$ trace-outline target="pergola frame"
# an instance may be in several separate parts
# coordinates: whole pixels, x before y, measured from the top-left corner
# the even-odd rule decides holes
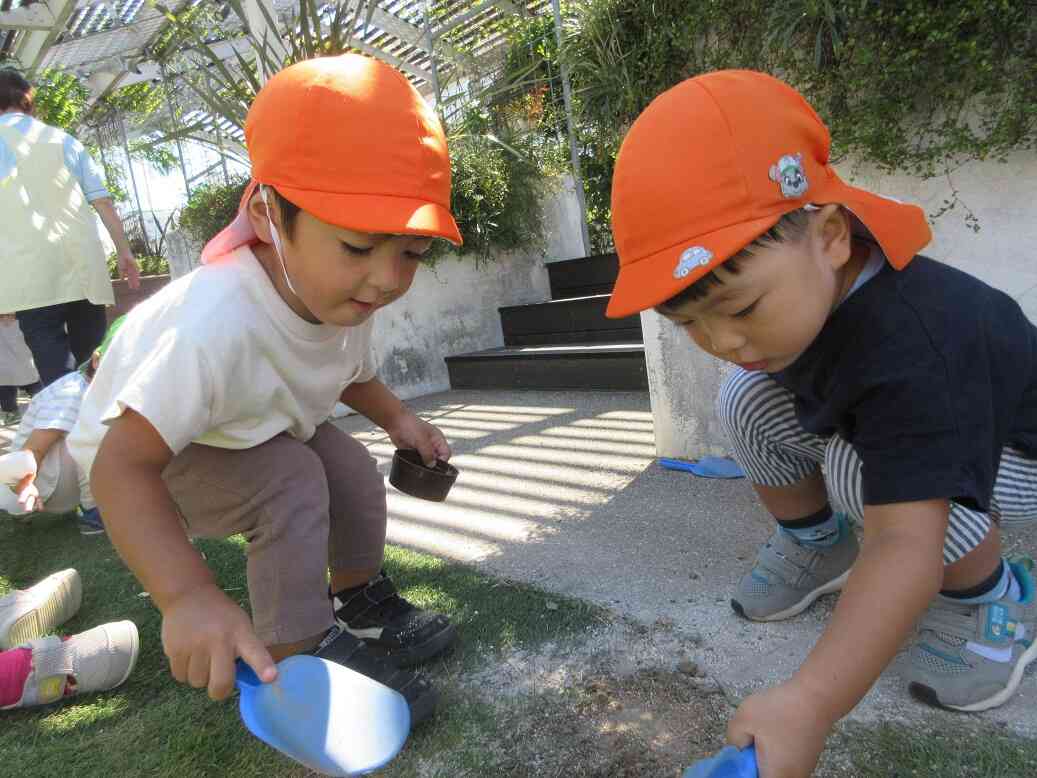
[[[168,83],[184,74],[171,72],[152,56],[152,48],[171,22],[150,0],[0,0],[0,57],[15,58],[29,74],[46,67],[75,73],[89,89],[91,103],[113,90],[141,82]],[[346,0],[353,9],[354,22],[349,43],[355,49],[384,60],[403,72],[429,100],[439,104],[445,77],[462,74],[476,81],[498,58],[504,40],[496,25],[503,15],[555,14],[556,35],[561,33],[558,0]],[[281,41],[280,30],[271,30],[267,19],[277,20],[279,28],[290,20],[298,0],[240,0],[245,12],[245,24],[238,23],[236,14],[228,14],[225,39],[209,44],[216,56],[230,66],[254,56],[253,41]],[[198,135],[217,146],[243,153],[239,140],[220,130],[214,121],[203,122]],[[568,78],[563,68],[562,77],[574,175],[578,195],[582,195],[578,155],[573,137]],[[226,0],[180,0],[173,10],[182,11],[204,2],[225,5]],[[192,184],[179,149],[180,164],[188,191]],[[192,60],[200,69],[206,63],[187,54],[188,69]],[[178,119],[170,106],[170,116],[175,126]],[[139,129],[141,133],[159,129],[155,126]],[[584,241],[589,251],[584,214]],[[466,51],[459,50],[452,41],[459,41]]]
[[[96,99],[111,89],[156,78],[155,63],[149,55],[149,47],[169,23],[164,14],[145,0],[0,0],[0,53],[16,59],[27,72],[50,66],[74,72],[85,79]],[[475,73],[481,63],[449,44],[450,35],[465,27],[465,38],[475,36],[503,14],[529,15],[549,9],[549,0],[483,0],[475,2],[460,0],[355,0],[357,25],[351,43],[356,49],[389,62],[412,78],[425,94],[433,94],[435,75],[457,68]],[[297,5],[293,0],[243,0],[249,28],[254,34],[267,26],[259,4],[264,3],[270,16],[284,22]],[[229,59],[246,39],[224,41],[221,53]],[[213,0],[187,0],[177,6],[178,10]],[[492,48],[495,36],[490,32],[478,46]]]

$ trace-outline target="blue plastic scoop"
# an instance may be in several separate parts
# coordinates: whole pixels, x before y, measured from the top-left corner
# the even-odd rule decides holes
[[[758,768],[756,758],[755,747],[751,745],[745,749],[740,750],[733,746],[727,746],[711,757],[701,760],[687,769],[682,778],[758,778]]]
[[[659,461],[662,466],[668,469],[686,471],[705,478],[731,479],[744,478],[745,474],[741,467],[732,459],[727,457],[705,456],[693,462],[660,457]]]
[[[237,661],[236,683],[240,691],[239,709],[244,725],[259,739],[309,768],[330,776],[364,775],[383,767],[402,749],[410,730],[409,706],[401,694],[350,669],[315,656],[297,655],[278,662],[278,679],[265,685],[243,661]]]

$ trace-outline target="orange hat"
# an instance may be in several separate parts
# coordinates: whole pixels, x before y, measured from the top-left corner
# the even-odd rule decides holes
[[[204,247],[203,263],[257,239],[244,210],[258,183],[270,185],[289,201],[326,223],[368,233],[434,235],[461,244],[461,236],[450,212],[451,173],[445,134],[435,113],[405,77],[389,65],[358,53],[302,61],[275,74],[258,93],[246,118],[245,135],[254,178],[244,193],[237,219]]]
[[[607,311],[609,317],[620,318],[664,302],[731,257],[775,225],[782,215],[809,205],[841,204],[854,214],[872,234],[893,266],[901,270],[932,238],[924,210],[846,185],[829,165],[830,134],[820,119],[801,95],[782,81],[758,72],[731,70],[714,72],[687,80],[659,95],[636,120],[622,143],[616,162],[612,190],[612,226],[620,265],[619,274]]]

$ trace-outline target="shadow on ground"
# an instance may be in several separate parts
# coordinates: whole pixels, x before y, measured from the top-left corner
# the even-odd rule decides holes
[[[820,634],[835,602],[831,596],[794,620],[775,624],[751,624],[735,617],[728,605],[729,594],[771,529],[747,482],[709,480],[661,468],[655,461],[654,432],[647,392],[456,391],[427,396],[409,404],[425,418],[438,425],[450,439],[460,476],[446,503],[428,504],[389,489],[390,539],[395,543],[474,564],[485,571],[590,601],[645,624],[662,623],[701,643],[696,659],[739,697],[785,678],[796,668]],[[916,721],[929,713],[910,701],[893,671],[888,673],[852,715],[857,722]],[[1037,683],[1030,676],[1011,703],[980,718],[1006,724],[1021,734],[1037,736],[1037,709],[1027,702],[1037,691]],[[366,444],[386,474],[394,447],[383,432],[361,417],[348,417],[338,423]],[[1008,551],[1032,553],[1037,547],[1037,531],[1027,531],[1007,538]],[[962,717],[946,716],[948,722],[962,722]]]

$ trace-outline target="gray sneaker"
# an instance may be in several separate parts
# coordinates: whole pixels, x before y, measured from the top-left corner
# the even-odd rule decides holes
[[[791,535],[778,529],[760,550],[752,570],[741,579],[731,602],[732,608],[742,617],[756,621],[775,621],[790,618],[802,612],[822,595],[840,590],[848,577],[859,551],[858,542],[844,515],[839,514],[839,539],[830,547],[813,547],[798,544]]]
[[[914,698],[929,705],[967,712],[983,711],[1000,705],[1007,701],[1019,686],[1026,666],[1037,658],[1037,642],[1033,642],[1037,616],[1032,560],[1023,558],[1010,561],[1010,566],[1021,587],[1024,601],[1018,603],[1005,598],[993,603],[965,606],[940,597],[932,604],[919,626],[918,634],[908,654],[908,667],[905,673],[909,691]]]

